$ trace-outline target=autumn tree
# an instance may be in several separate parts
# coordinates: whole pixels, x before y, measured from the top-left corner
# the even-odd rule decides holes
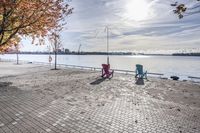
[[[54,55],[54,70],[57,70],[57,55],[59,48],[60,50],[62,46],[60,37],[59,32],[60,34],[60,30],[56,29],[55,30],[55,31],[50,34],[48,38],[50,42],[53,49]]]
[[[39,44],[43,44],[45,39],[44,38],[53,32],[55,28],[59,28],[62,29],[62,28],[66,23],[66,16],[67,16],[72,13],[73,8],[70,8],[68,4],[63,0],[0,0],[0,51],[4,51],[13,46],[14,45],[19,43],[22,37],[31,37],[33,40],[33,44],[36,40]]]
[[[200,13],[200,0],[191,0],[191,2],[194,2],[192,7],[188,7],[188,6],[182,3],[175,2],[174,4],[171,4],[171,6],[175,7],[174,13],[178,15],[179,19],[183,18],[185,16],[192,15],[198,13]]]

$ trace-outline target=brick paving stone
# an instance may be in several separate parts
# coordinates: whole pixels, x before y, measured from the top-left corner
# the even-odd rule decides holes
[[[51,132],[50,133],[100,133],[152,133],[175,132],[200,133],[200,108],[194,107],[189,107],[182,104],[153,98],[133,93],[127,92],[124,87],[126,84],[120,86],[122,91],[117,95],[115,99],[105,103],[98,103],[94,101],[92,103],[96,104],[96,106],[84,106],[86,103],[78,103],[83,101],[77,99],[70,103],[68,99],[62,98],[52,99],[51,97],[52,93],[48,92],[45,97],[33,91],[25,91],[19,90],[10,92],[3,91],[0,94],[0,133],[26,133],[30,132],[34,133],[38,132],[43,133]],[[99,96],[91,91],[91,97],[97,97]],[[70,100],[74,99],[80,95],[74,95]],[[81,82],[79,79],[77,82]],[[89,97],[87,100],[91,100]]]

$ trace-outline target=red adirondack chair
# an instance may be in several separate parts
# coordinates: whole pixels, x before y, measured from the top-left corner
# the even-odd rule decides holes
[[[111,70],[110,68],[110,64],[102,64],[102,68],[103,66],[102,71],[102,76],[101,77],[111,78],[110,77],[110,75],[112,79],[114,71],[115,70]]]

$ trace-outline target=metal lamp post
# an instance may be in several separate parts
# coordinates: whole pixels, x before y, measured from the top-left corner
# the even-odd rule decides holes
[[[107,64],[111,64],[109,62],[109,28],[110,27],[106,26],[107,36]]]

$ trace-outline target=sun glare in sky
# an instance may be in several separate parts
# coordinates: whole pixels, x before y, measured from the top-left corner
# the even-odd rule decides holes
[[[128,19],[132,20],[139,21],[147,19],[148,15],[149,9],[148,3],[144,0],[131,0],[126,4],[125,8],[126,12],[125,10],[125,15]]]

